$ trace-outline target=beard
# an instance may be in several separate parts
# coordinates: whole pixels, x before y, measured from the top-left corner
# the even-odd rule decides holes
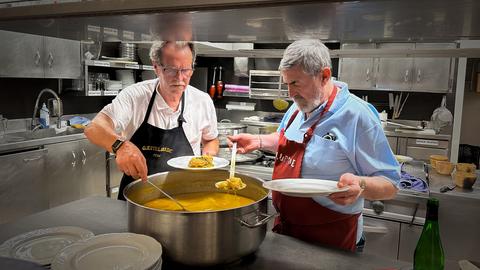
[[[321,105],[321,101],[320,97],[318,97],[310,101],[307,100],[300,96],[297,96],[293,97],[293,99],[300,111],[301,111],[304,113],[310,113]]]

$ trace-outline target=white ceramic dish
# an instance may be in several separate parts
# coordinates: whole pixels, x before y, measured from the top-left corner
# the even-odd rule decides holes
[[[396,160],[400,163],[407,163],[413,161],[413,158],[408,156],[399,155],[395,155]]]
[[[323,196],[327,196],[333,193],[347,191],[350,187],[338,188],[336,181],[316,179],[290,178],[288,179],[281,179],[265,182],[263,183],[263,187],[271,190],[280,192],[286,195],[296,197],[308,197]]]
[[[61,227],[54,227],[35,230],[16,236],[5,241],[0,247],[0,256],[8,257],[31,261],[42,265],[46,265],[50,264],[58,252],[65,247],[80,240],[85,240],[94,237],[94,235],[91,231],[78,227],[65,226]]]
[[[77,270],[102,269],[106,270],[129,269],[143,270],[152,269],[157,269],[161,262],[162,248],[159,242],[149,236],[131,233],[112,233],[110,234],[99,235],[84,241],[80,241],[65,248],[55,257],[52,263],[52,269],[59,270]]]
[[[183,156],[179,157],[173,158],[167,161],[167,164],[172,167],[180,169],[196,171],[203,171],[217,169],[225,167],[229,165],[229,161],[223,158],[217,157],[213,157],[213,162],[214,166],[213,167],[205,168],[190,168],[188,165],[189,161],[196,156]]]

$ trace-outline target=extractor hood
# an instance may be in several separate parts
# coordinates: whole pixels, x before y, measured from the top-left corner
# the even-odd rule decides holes
[[[106,32],[117,34],[119,39],[124,39],[124,33],[128,33],[129,39],[137,41],[152,39],[190,39],[198,41],[225,42],[248,42],[265,43],[280,42],[285,43],[302,38],[316,38],[327,41],[368,41],[372,42],[401,41],[421,42],[450,41],[461,39],[480,39],[480,17],[477,13],[480,9],[480,0],[381,0],[359,1],[265,1],[227,0],[219,1],[197,0],[179,1],[127,0],[119,1],[107,0],[81,1],[69,0],[72,2],[29,7],[0,8],[0,29],[80,40],[93,39],[104,40]],[[91,29],[99,29],[92,33]]]

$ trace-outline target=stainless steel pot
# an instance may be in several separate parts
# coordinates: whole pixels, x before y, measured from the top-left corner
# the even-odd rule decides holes
[[[235,129],[239,133],[246,133],[247,129],[247,125],[243,124],[236,123],[224,122],[226,120],[224,119],[217,124],[218,133],[219,133],[218,137],[221,148],[223,146],[227,146],[227,136],[229,135],[233,135]]]
[[[258,178],[240,174],[235,174],[247,184],[246,188],[237,192],[237,194],[253,199],[254,203],[242,207],[219,211],[190,212],[165,211],[149,208],[142,205],[146,202],[163,196],[149,184],[138,180],[128,185],[124,191],[124,195],[127,200],[128,218],[128,227],[130,232],[145,234],[156,238],[163,246],[166,254],[170,259],[186,265],[207,266],[218,264],[229,263],[255,251],[264,239],[266,232],[266,223],[275,215],[267,216],[267,199],[268,191],[262,185],[263,181]],[[215,182],[228,178],[229,174],[225,169],[199,172],[181,171],[175,171],[159,173],[150,180],[172,195],[199,192],[220,192],[214,186]]]

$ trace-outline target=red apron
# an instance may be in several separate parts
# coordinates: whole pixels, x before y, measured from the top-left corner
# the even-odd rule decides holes
[[[311,198],[304,198],[287,196],[278,192],[272,191],[273,204],[280,214],[275,220],[273,231],[279,233],[292,236],[307,241],[319,243],[347,250],[355,251],[358,219],[360,213],[356,214],[345,214],[334,211],[320,205]],[[329,109],[333,102],[337,93],[337,89],[335,86],[330,96],[324,109],[321,113],[318,120],[308,129],[304,136],[303,143],[299,143],[289,140],[285,136],[285,131],[293,121],[298,113],[298,110],[292,115],[286,127],[281,130],[273,174],[272,180],[284,178],[301,178],[301,166],[306,147],[313,135],[315,129],[319,121]]]

